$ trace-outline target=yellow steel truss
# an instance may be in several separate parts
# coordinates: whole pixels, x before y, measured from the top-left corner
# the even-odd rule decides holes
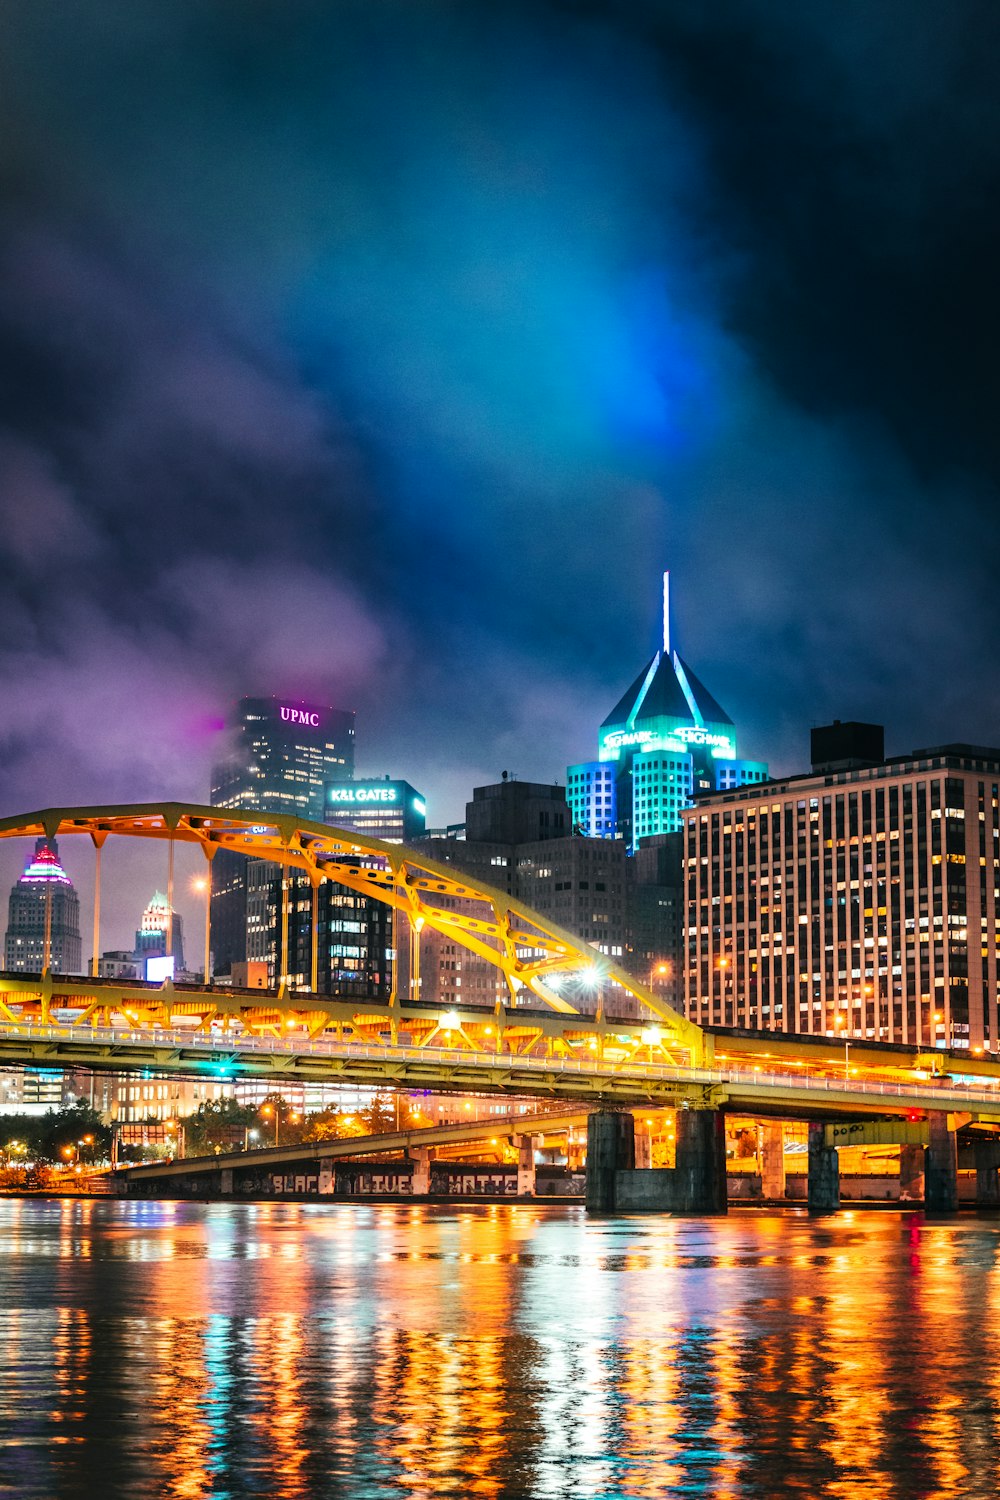
[[[406,848],[288,815],[241,812],[171,802],[125,806],[50,809],[0,821],[0,838],[89,836],[99,854],[109,836],[199,845],[209,861],[220,848],[304,872],[315,891],[323,881],[333,881],[389,906],[407,919],[419,966],[419,934],[426,926],[497,967],[505,979],[512,1005],[496,1005],[491,1028],[484,1023],[484,1012],[466,1006],[449,1044],[478,1049],[489,1032],[494,1050],[518,1053],[544,1048],[571,1056],[581,1044],[603,1053],[605,1029],[619,1027],[613,1015],[623,995],[631,995],[658,1022],[641,1043],[635,1025],[620,1028],[633,1035],[633,1046],[655,1047],[663,1058],[703,1067],[710,1059],[710,1038],[630,974],[560,927],[508,895]],[[137,1026],[166,1025],[179,1016],[197,1017],[198,1027],[237,1024],[242,1030],[279,1032],[287,1024],[314,1037],[333,1028],[342,1037],[345,1024],[362,1032],[388,1027],[393,1041],[403,1023],[423,1044],[436,1043],[443,1018],[433,1020],[399,998],[395,983],[388,1005],[335,1002],[310,992],[287,992],[283,981],[278,996],[228,997],[208,989],[190,997],[166,987],[162,992],[94,985],[84,1004],[84,1023],[119,1026],[133,1014]],[[4,981],[0,1019],[10,1023],[34,1014],[44,1024],[51,1019],[52,978],[43,981]],[[597,1018],[584,1017],[558,988],[561,977],[590,974],[597,997]],[[529,1024],[515,1005],[525,989],[564,1020],[556,1031],[537,1012]],[[99,915],[99,887],[95,902],[95,955]],[[572,1016],[579,1016],[580,1035],[575,1034]],[[77,1002],[85,985],[73,984]],[[287,924],[283,923],[283,946],[287,947]]]

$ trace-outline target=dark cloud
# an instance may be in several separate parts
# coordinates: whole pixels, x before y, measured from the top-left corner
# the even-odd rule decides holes
[[[808,723],[837,715],[885,719],[893,749],[954,737],[997,740],[997,335],[997,9],[976,4],[615,3],[261,3],[212,0],[73,5],[40,1],[8,10],[0,78],[0,578],[1,800],[6,812],[55,801],[204,794],[219,711],[241,691],[297,691],[357,707],[362,767],[405,775],[429,792],[433,820],[458,818],[470,784],[505,768],[546,780],[592,750],[598,722],[655,642],[659,568],[674,568],[678,641],[740,725],[746,750],[786,769],[801,763]]]

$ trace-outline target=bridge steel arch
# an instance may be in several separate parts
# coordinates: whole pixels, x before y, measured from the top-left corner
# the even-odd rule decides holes
[[[614,1002],[629,994],[658,1024],[657,1048],[666,1057],[699,1068],[711,1057],[711,1038],[626,971],[564,929],[507,894],[406,847],[284,814],[227,810],[175,802],[148,804],[48,809],[0,820],[0,839],[89,837],[98,853],[110,837],[199,845],[209,862],[222,849],[278,864],[285,870],[306,874],[315,894],[323,881],[332,881],[387,905],[407,922],[417,960],[413,973],[419,981],[420,932],[428,927],[499,969],[511,995],[510,1017],[523,990],[528,990],[552,1012],[591,1027],[595,1018],[583,1015],[560,990],[560,982],[583,971],[591,975],[597,991],[597,1022],[614,1022]],[[276,998],[267,999],[267,1007],[308,1017],[314,1034],[332,1023],[315,988],[315,959],[312,986],[290,990],[283,977]],[[179,989],[161,1003],[162,1012],[178,1014],[197,1005],[185,1002]],[[100,892],[100,866],[95,894],[95,963],[96,968]],[[283,975],[287,969],[287,900],[283,904]],[[389,1011],[399,1007],[397,975],[394,969]],[[313,905],[313,949],[316,953],[315,898]],[[319,1008],[310,1012],[309,996],[313,994]]]

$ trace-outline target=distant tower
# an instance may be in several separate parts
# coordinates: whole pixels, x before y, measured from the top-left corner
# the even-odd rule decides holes
[[[144,965],[146,958],[165,956],[167,952],[169,926],[175,973],[184,970],[182,919],[175,909],[172,914],[167,898],[162,892],[156,891],[142,914],[139,928],[136,932],[135,955],[140,965]],[[140,968],[140,975],[144,974],[144,968]]]
[[[226,756],[213,768],[210,796],[211,805],[233,811],[259,813],[265,823],[267,813],[289,814],[321,823],[325,814],[325,784],[353,778],[355,719],[354,712],[293,700],[245,697],[239,701],[229,719]],[[212,861],[211,917],[216,974],[229,974],[233,962],[266,960],[273,963],[279,937],[271,916],[273,890],[281,872],[278,865],[221,849]]]
[[[680,814],[697,792],[721,790],[767,779],[766,765],[737,759],[736,729],[729,717],[671,645],[669,573],[663,573],[662,643],[599,728],[599,760],[568,767],[567,794],[575,827],[592,837],[623,838],[633,853],[645,840],[680,830]]]
[[[57,841],[38,838],[33,855],[10,894],[8,926],[5,937],[5,968],[9,971],[41,973],[45,965],[47,932],[49,967],[53,973],[76,974],[81,972],[82,953],[79,920],[79,898],[59,859]]]

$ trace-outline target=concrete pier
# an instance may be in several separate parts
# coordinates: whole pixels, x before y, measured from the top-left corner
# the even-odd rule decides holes
[[[534,1196],[536,1189],[536,1173],[534,1152],[535,1138],[530,1135],[521,1135],[517,1137],[518,1155],[517,1193],[518,1197]]]
[[[675,1203],[677,1212],[698,1216],[727,1214],[728,1209],[725,1146],[725,1117],[721,1110],[690,1110],[678,1109],[676,1117]]]
[[[997,1170],[1000,1165],[1000,1142],[989,1140],[975,1142],[973,1146],[976,1176],[976,1206],[987,1208],[1000,1208],[1000,1175]]]
[[[414,1195],[427,1195],[430,1190],[430,1150],[426,1148],[411,1148],[407,1153],[408,1158],[413,1162],[411,1185],[411,1190]]]
[[[900,1150],[899,1191],[900,1201],[922,1201],[924,1196],[924,1147],[920,1145],[902,1144]]]
[[[619,1169],[632,1170],[635,1165],[634,1118],[627,1110],[601,1110],[593,1111],[588,1117],[587,1130],[586,1203],[588,1211],[599,1213],[613,1213],[616,1207],[615,1176]]]
[[[761,1184],[762,1196],[768,1200],[784,1200],[786,1191],[786,1177],[784,1155],[784,1128],[782,1122],[769,1122],[762,1125],[761,1158]]]
[[[957,1147],[955,1130],[949,1128],[948,1115],[940,1110],[928,1114],[930,1138],[925,1150],[925,1213],[940,1216],[955,1214],[958,1208]]]
[[[811,1121],[808,1126],[808,1171],[807,1204],[810,1213],[827,1213],[836,1211],[840,1205],[839,1161],[836,1147],[826,1145],[824,1123]]]

